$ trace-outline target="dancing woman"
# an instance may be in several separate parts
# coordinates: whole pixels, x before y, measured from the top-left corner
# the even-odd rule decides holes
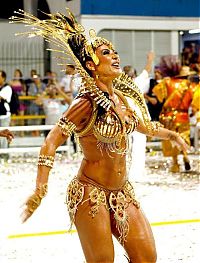
[[[67,195],[67,204],[71,220],[75,224],[85,257],[87,262],[114,262],[114,248],[112,234],[118,239],[126,251],[130,262],[156,262],[156,252],[154,238],[149,224],[135,196],[133,187],[127,179],[126,154],[128,150],[128,135],[136,130],[149,136],[156,136],[162,139],[170,139],[177,143],[185,151],[189,147],[177,133],[163,128],[157,123],[150,122],[143,96],[130,78],[122,73],[119,56],[113,46],[108,40],[96,36],[94,30],[90,30],[90,40],[84,33],[84,28],[78,24],[69,10],[68,18],[61,13],[49,14],[47,20],[40,20],[30,14],[21,11],[17,13],[23,17],[11,17],[14,22],[23,22],[34,27],[33,32],[28,34],[39,35],[55,43],[66,53],[71,55],[82,78],[82,86],[77,97],[73,101],[69,108],[58,121],[55,127],[51,130],[41,148],[38,163],[38,168],[35,192],[27,199],[23,217],[24,222],[30,217],[40,204],[47,191],[49,173],[53,165],[56,149],[74,132],[78,138],[83,154],[83,159],[77,174],[68,186]],[[133,100],[142,114],[141,119],[137,114],[128,104],[127,97]]]

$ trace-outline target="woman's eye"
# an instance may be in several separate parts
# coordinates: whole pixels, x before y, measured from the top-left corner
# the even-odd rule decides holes
[[[110,54],[110,50],[103,50],[102,54],[103,52],[103,56],[104,55]]]

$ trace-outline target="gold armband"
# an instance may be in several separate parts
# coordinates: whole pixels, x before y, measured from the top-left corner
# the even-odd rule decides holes
[[[45,155],[39,155],[38,164],[38,166],[46,166],[52,168],[53,168],[54,158],[53,156]]]
[[[156,121],[152,121],[151,123],[150,121],[151,127],[150,128],[150,132],[152,136],[156,135],[156,134],[158,131],[160,127],[164,127],[161,123]]]
[[[76,126],[73,122],[69,121],[66,117],[62,117],[62,119],[61,117],[57,123],[58,126],[62,128],[61,129],[62,133],[66,136],[71,136],[76,127]]]

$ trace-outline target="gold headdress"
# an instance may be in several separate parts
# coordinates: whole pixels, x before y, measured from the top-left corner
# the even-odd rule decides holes
[[[59,49],[51,49],[51,51],[59,52],[72,58],[80,75],[82,76],[82,88],[80,89],[81,93],[88,93],[95,101],[98,105],[102,106],[107,111],[111,106],[111,102],[105,95],[96,85],[94,78],[92,78],[84,65],[86,59],[92,59],[97,66],[99,62],[99,60],[95,53],[96,48],[104,44],[110,48],[114,49],[113,45],[108,40],[96,36],[95,30],[90,30],[89,33],[90,38],[89,41],[84,33],[85,31],[82,25],[78,23],[73,15],[67,7],[68,17],[58,12],[54,14],[46,14],[48,19],[42,20],[39,19],[33,15],[22,10],[16,11],[14,12],[19,16],[12,16],[10,23],[23,23],[31,27],[31,31],[27,32],[19,33],[15,35],[26,35],[29,37],[42,36],[47,41],[56,45]],[[122,75],[114,80],[114,88],[120,91],[125,95],[133,99],[142,112],[143,120],[149,129],[151,131],[151,126],[145,101],[143,95],[134,83],[134,81],[125,74]]]
[[[84,29],[82,25],[78,23],[73,15],[67,7],[68,17],[58,12],[55,14],[46,14],[48,19],[42,20],[39,19],[33,15],[22,10],[15,11],[16,16],[12,16],[10,19],[10,23],[23,23],[31,27],[31,31],[27,32],[18,33],[15,35],[25,35],[29,37],[41,36],[47,41],[56,45],[59,49],[49,49],[52,51],[59,52],[72,58],[80,75],[82,76],[84,88],[84,93],[89,93],[95,99],[96,103],[100,105],[107,110],[111,107],[111,103],[109,99],[105,97],[104,93],[97,87],[95,81],[89,74],[84,66],[86,58],[92,59],[97,66],[99,61],[95,53],[96,48],[101,45],[105,44],[112,48],[113,48],[112,44],[107,40],[103,38],[97,37],[94,30],[89,31],[90,40],[87,39],[84,33]]]

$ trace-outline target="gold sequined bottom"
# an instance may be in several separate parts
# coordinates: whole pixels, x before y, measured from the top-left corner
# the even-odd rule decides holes
[[[97,215],[99,211],[99,207],[103,205],[104,206],[114,214],[114,218],[116,222],[116,226],[118,230],[119,234],[119,242],[123,244],[126,240],[126,235],[127,237],[129,231],[128,216],[126,209],[131,202],[138,208],[140,207],[139,202],[135,199],[135,195],[133,187],[130,182],[127,181],[124,186],[120,189],[114,191],[108,190],[95,184],[81,182],[75,177],[71,182],[68,187],[67,192],[67,205],[69,213],[71,220],[71,224],[73,224],[75,220],[75,215],[79,205],[83,204],[84,202],[89,201],[90,207],[89,214],[93,217]],[[84,193],[86,186],[91,188],[88,199],[84,200]]]

